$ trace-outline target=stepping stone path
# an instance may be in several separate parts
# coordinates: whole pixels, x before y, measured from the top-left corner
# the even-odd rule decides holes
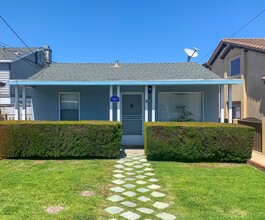
[[[158,179],[156,179],[154,171],[150,163],[147,162],[145,155],[139,154],[134,154],[118,160],[116,165],[114,165],[113,178],[111,181],[112,185],[110,189],[111,195],[107,199],[112,205],[104,210],[109,213],[111,217],[108,219],[115,220],[121,219],[134,220],[142,219],[146,220],[150,219],[155,220],[173,220],[177,217],[169,213],[165,210],[171,205],[163,201],[166,197],[162,190]]]

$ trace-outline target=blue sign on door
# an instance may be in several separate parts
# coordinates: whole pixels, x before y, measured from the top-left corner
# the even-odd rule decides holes
[[[112,95],[110,98],[110,102],[116,103],[119,102],[119,98],[120,100],[119,96],[116,95]]]

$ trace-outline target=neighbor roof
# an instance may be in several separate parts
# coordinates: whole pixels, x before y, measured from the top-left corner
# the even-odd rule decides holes
[[[214,52],[207,63],[208,65],[212,65],[219,55],[221,59],[225,58],[225,57],[230,50],[234,47],[241,48],[243,48],[247,50],[251,50],[263,53],[265,53],[265,38],[225,38],[221,40]]]
[[[191,84],[220,84],[220,81],[225,81],[224,85],[228,80],[222,78],[213,72],[197,63],[189,63],[122,63],[117,67],[112,63],[58,63],[52,64],[26,80],[10,80],[9,85],[162,85]],[[231,80],[232,85],[236,80]],[[241,84],[240,80],[235,84]]]
[[[27,48],[11,48],[5,47],[0,49],[0,61],[5,61],[9,62],[20,57],[22,57],[27,54],[34,52],[42,48],[33,47],[29,49]]]

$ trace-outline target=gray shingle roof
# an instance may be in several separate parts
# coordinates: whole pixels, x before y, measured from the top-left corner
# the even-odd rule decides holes
[[[29,78],[30,80],[45,81],[114,81],[146,81],[144,80],[153,81],[161,80],[194,79],[220,79],[222,78],[204,67],[197,63],[136,63],[138,64],[130,63],[123,63],[119,64],[119,67],[114,67],[114,63],[55,63],[49,67],[42,70],[38,73]]]
[[[6,47],[8,48],[1,48],[0,51],[0,60],[12,60],[22,56],[26,54],[32,52],[27,48],[10,48]],[[41,48],[37,48],[33,47],[31,48],[30,48],[33,52]]]

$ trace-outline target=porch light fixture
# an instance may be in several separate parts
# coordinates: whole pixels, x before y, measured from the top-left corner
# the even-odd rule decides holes
[[[263,76],[262,79],[265,85],[265,76]]]
[[[150,84],[148,87],[148,93],[152,93],[152,86]]]

